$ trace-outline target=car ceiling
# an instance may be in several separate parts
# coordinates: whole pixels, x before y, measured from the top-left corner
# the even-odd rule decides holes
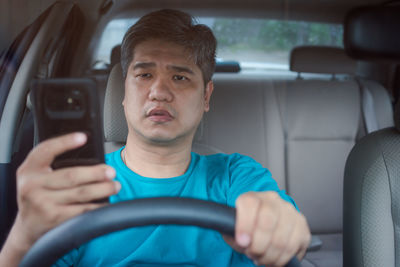
[[[100,0],[60,0],[60,2],[72,2],[78,4],[86,18],[84,29],[80,46],[76,54],[76,63],[74,59],[74,71],[78,74],[83,72],[86,66],[82,62],[82,58],[88,58],[90,53],[86,53],[97,45],[97,40],[108,21],[114,18],[125,17],[138,17],[150,11],[165,8],[171,8],[180,9],[188,12],[195,16],[214,16],[237,17],[267,18],[274,19],[299,20],[338,23],[342,23],[346,12],[356,6],[369,5],[380,5],[388,0]],[[57,1],[55,0],[30,0],[30,6],[39,8],[32,8],[27,11],[32,14],[44,11],[45,8]],[[33,17],[28,14],[24,14],[28,17]],[[14,29],[15,33],[21,30]]]
[[[103,22],[100,27],[103,27],[105,23],[111,19],[119,17],[138,17],[152,10],[164,8],[172,8],[185,10],[196,16],[211,16],[244,17],[297,20],[341,23],[347,11],[354,7],[364,5],[381,5],[389,0],[58,0],[61,2],[73,2],[78,4],[81,8],[87,19],[88,26],[98,25],[99,19]],[[24,0],[16,0],[14,1],[0,1],[0,12],[2,24],[0,29],[6,32],[11,40],[27,25],[31,22],[48,7],[58,1],[56,0],[30,0],[27,6]]]
[[[380,5],[386,2],[381,0],[105,0],[102,2],[95,0],[85,0],[79,2],[83,9],[93,12],[93,7],[98,5],[98,9],[108,4],[112,5],[106,16],[115,17],[128,17],[134,15],[139,16],[151,10],[163,8],[175,8],[185,10],[197,16],[217,16],[267,18],[296,20],[317,21],[341,23],[347,11],[356,6],[369,5]]]

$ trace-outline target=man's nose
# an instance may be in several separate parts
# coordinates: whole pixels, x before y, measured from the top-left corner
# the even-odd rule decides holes
[[[170,85],[169,85],[168,81],[165,80],[165,78],[159,77],[159,78],[155,80],[153,84],[151,86],[149,94],[149,99],[152,101],[162,101],[171,102],[173,99],[173,95],[170,89]]]

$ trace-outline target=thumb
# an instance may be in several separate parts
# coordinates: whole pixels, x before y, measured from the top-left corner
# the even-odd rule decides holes
[[[223,238],[226,243],[230,246],[236,251],[240,253],[244,253],[245,250],[246,249],[240,246],[236,243],[235,238],[227,235],[222,235]]]

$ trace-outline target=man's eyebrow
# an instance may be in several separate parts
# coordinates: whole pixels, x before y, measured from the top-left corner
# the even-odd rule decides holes
[[[191,68],[183,66],[171,65],[169,65],[168,68],[172,69],[178,72],[182,72],[192,74],[194,74],[193,70]]]
[[[133,69],[134,70],[142,68],[142,69],[145,68],[155,67],[157,65],[153,62],[138,62],[134,64]]]

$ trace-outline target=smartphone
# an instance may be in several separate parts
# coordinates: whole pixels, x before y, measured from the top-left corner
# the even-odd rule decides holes
[[[87,136],[87,143],[81,147],[64,153],[56,157],[52,164],[52,168],[56,169],[73,166],[93,165],[97,164],[104,163],[104,142],[102,113],[100,110],[99,99],[94,81],[89,79],[56,78],[58,79],[46,79],[34,80],[31,85],[31,99],[33,107],[35,126],[39,141],[73,132],[84,132]]]

